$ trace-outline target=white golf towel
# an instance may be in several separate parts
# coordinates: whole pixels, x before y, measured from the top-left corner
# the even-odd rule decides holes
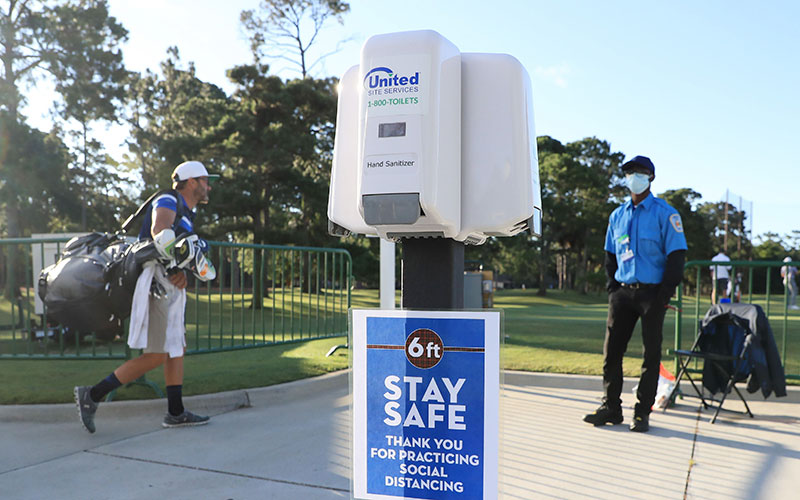
[[[138,277],[133,297],[131,316],[129,325],[128,346],[134,349],[144,349],[147,345],[147,337],[149,321],[150,288],[154,277],[165,291],[167,296],[163,299],[169,301],[167,330],[164,349],[172,358],[184,356],[185,338],[184,314],[186,299],[186,293],[184,289],[180,289],[171,284],[165,274],[163,267],[155,262],[149,262],[144,265],[142,273]]]

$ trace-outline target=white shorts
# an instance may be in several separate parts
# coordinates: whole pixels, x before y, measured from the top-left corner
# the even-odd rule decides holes
[[[148,353],[167,353],[166,344],[166,331],[167,327],[170,301],[168,298],[156,298],[151,295],[149,298],[149,315],[147,345],[143,352]]]

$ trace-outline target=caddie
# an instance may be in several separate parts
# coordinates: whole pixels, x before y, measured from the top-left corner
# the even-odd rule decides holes
[[[146,212],[139,240],[152,239],[160,256],[159,260],[148,262],[138,279],[133,299],[128,341],[129,347],[144,350],[141,356],[127,361],[94,386],[80,386],[73,389],[81,424],[89,433],[95,433],[94,417],[100,401],[111,391],[135,380],[154,368],[164,365],[168,410],[162,422],[163,427],[177,427],[207,424],[210,417],[197,415],[185,409],[182,400],[185,340],[184,314],[186,298],[187,271],[191,271],[198,279],[205,281],[214,279],[216,273],[211,262],[204,256],[208,246],[194,234],[195,210],[198,204],[207,203],[212,181],[220,176],[209,174],[200,161],[186,161],[175,168],[172,174],[172,189],[155,198]]]
[[[663,322],[669,301],[682,278],[687,245],[680,214],[665,201],[654,196],[649,189],[655,177],[654,163],[646,156],[636,156],[621,166],[631,198],[611,213],[605,240],[605,265],[608,282],[609,306],[604,346],[603,383],[604,393],[602,405],[594,412],[583,417],[585,422],[598,426],[623,423],[621,394],[623,379],[623,358],[636,323],[640,318],[644,353],[631,431],[645,432],[649,431],[649,415],[656,396],[661,356]]]

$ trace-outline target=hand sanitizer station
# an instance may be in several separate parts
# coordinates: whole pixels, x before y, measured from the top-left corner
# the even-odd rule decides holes
[[[519,61],[505,54],[465,54],[434,31],[416,31],[373,36],[363,46],[360,64],[349,69],[341,78],[328,214],[331,235],[367,234],[402,244],[402,310],[351,309],[353,497],[359,499],[497,498],[499,471],[499,349],[502,332],[500,311],[463,311],[464,245],[481,244],[492,236],[512,236],[526,230],[541,233],[541,205],[530,81]]]
[[[415,31],[372,36],[362,47],[360,64],[349,69],[340,81],[336,135],[328,210],[330,232],[335,235],[368,234],[402,243],[402,304],[403,308],[456,309],[463,307],[463,257],[465,244],[482,244],[489,236],[512,236],[528,229],[537,235],[541,229],[541,205],[530,80],[525,69],[514,57],[503,54],[461,53],[458,48],[434,31]]]

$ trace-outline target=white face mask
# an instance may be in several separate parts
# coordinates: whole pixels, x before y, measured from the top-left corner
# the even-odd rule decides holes
[[[650,184],[649,175],[641,173],[630,173],[625,176],[625,182],[627,186],[632,193],[637,195],[642,193],[646,191]]]

